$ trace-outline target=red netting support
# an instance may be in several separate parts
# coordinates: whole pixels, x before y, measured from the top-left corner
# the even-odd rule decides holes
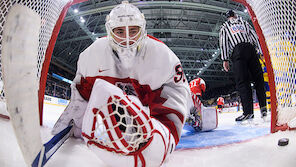
[[[87,1],[85,0],[31,0],[24,0],[20,1],[16,0],[6,0],[0,2],[0,64],[0,85],[3,85],[3,78],[1,57],[3,28],[5,24],[6,17],[12,6],[16,4],[24,5],[33,10],[40,16],[41,20],[41,26],[39,34],[39,42],[37,59],[37,69],[36,80],[40,83],[39,88],[38,94],[39,102],[39,107],[40,125],[42,125],[43,119],[42,117],[43,113],[43,104],[46,82],[47,74],[54,46],[60,29],[64,18],[67,12],[68,8],[72,5],[82,2]],[[5,94],[5,90],[2,89],[2,86],[0,86],[0,101],[6,104]],[[6,115],[5,111],[4,113],[0,112],[2,114]]]
[[[51,58],[54,47],[60,30],[62,24],[67,12],[69,7],[75,4],[80,3],[85,1],[87,0],[75,0],[68,2],[63,9],[59,17],[53,30],[52,35],[47,48],[46,51],[45,57],[42,68],[40,80],[40,87],[38,92],[39,96],[39,109],[40,125],[42,125],[43,121],[43,106],[44,98],[46,83],[47,76]]]
[[[271,99],[271,132],[273,133],[279,130],[291,129],[286,125],[291,125],[291,123],[296,117],[296,79],[295,75],[296,71],[295,62],[296,64],[295,41],[295,23],[296,17],[295,15],[296,1],[286,0],[271,1],[257,0],[233,0],[244,5],[248,10],[257,33],[264,56],[268,74]]]

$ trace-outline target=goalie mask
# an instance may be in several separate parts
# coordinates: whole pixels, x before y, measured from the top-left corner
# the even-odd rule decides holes
[[[107,37],[113,50],[116,51],[121,63],[126,68],[130,68],[133,64],[133,60],[140,48],[147,34],[145,29],[146,23],[143,13],[141,13],[139,9],[133,5],[128,3],[127,1],[123,1],[121,4],[112,9],[110,13],[106,18],[106,25],[105,23],[107,33]]]

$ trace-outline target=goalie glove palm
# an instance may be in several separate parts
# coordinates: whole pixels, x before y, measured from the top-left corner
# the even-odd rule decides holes
[[[147,142],[151,135],[153,127],[150,118],[148,109],[144,107],[136,97],[124,95],[121,89],[101,79],[97,79],[93,88],[83,121],[82,134],[88,145],[93,145],[106,150],[123,154],[128,154],[138,150],[141,144]]]

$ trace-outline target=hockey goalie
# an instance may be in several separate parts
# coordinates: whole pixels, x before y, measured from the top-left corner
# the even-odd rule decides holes
[[[191,92],[192,97],[192,101],[190,102],[194,103],[188,106],[192,106],[190,108],[190,113],[188,117],[187,122],[197,131],[209,131],[217,128],[218,122],[217,112],[215,108],[213,107],[204,107],[200,99],[200,98],[205,91],[206,87],[205,81],[201,78],[198,77],[190,82],[189,84]]]
[[[72,93],[70,103],[65,110],[53,128],[52,133],[56,134],[66,127],[72,119],[74,122],[74,136],[83,138],[88,147],[102,160],[108,165],[115,167],[121,166],[128,167],[154,167],[161,166],[168,158],[178,144],[188,109],[187,100],[190,96],[189,85],[185,77],[180,61],[174,53],[163,43],[155,38],[147,35],[145,27],[146,23],[144,16],[137,7],[123,0],[122,4],[115,6],[106,18],[106,24],[107,36],[96,40],[93,44],[80,54],[78,62],[76,75],[71,86]]]

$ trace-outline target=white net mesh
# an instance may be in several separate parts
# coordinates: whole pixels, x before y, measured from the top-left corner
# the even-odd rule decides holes
[[[152,123],[150,118],[144,111],[137,107],[135,103],[128,103],[123,99],[118,96],[111,96],[108,101],[107,107],[108,111],[104,111],[103,107],[99,109],[93,109],[93,113],[94,115],[92,128],[90,136],[84,134],[84,137],[88,138],[88,143],[107,150],[123,154],[128,154],[138,150],[142,146],[148,141],[152,134],[153,128]]]
[[[288,122],[296,116],[296,50],[295,46],[296,42],[296,30],[295,26],[296,22],[296,0],[245,0],[250,5],[256,16],[259,24],[263,32],[269,52],[271,61],[273,67],[276,91],[277,103],[277,125],[282,125]]]
[[[3,79],[2,72],[1,56],[2,44],[2,39],[3,27],[5,23],[5,18],[11,7],[15,4],[21,4],[27,6],[37,12],[41,18],[41,27],[39,37],[39,43],[37,63],[38,73],[37,71],[37,75],[39,80],[40,78],[42,67],[42,65],[44,60],[47,47],[52,34],[53,29],[60,15],[63,8],[70,0],[1,0],[0,5],[0,81],[1,83]],[[0,98],[5,100],[4,93],[1,89]]]

